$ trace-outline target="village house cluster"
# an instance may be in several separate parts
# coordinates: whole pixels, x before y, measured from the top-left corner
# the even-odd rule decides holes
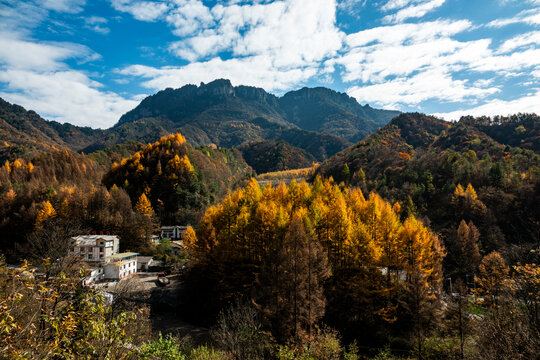
[[[120,244],[120,239],[117,235],[104,234],[101,231],[99,235],[95,233],[91,234],[81,235],[70,238],[70,245],[69,254],[80,257],[87,265],[87,275],[84,280],[84,284],[87,285],[102,281],[119,281],[136,274],[138,270],[147,270],[156,262],[149,256],[139,256],[140,254],[132,252],[119,252]],[[186,230],[187,226],[162,226],[159,236],[154,236],[153,241],[157,243],[164,238],[171,239],[172,251],[175,255],[181,251],[181,239],[182,235]]]
[[[80,257],[88,266],[88,274],[84,281],[86,285],[104,280],[114,281],[118,281],[137,273],[137,257],[138,253],[129,252],[119,253],[119,237],[115,235],[91,234],[86,235],[79,235],[70,239],[70,254]]]

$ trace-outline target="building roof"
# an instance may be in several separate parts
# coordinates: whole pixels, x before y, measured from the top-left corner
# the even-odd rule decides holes
[[[151,256],[138,256],[138,262],[148,262],[154,259],[153,258],[152,256]]]
[[[132,257],[139,255],[139,253],[129,252],[123,252],[125,253],[120,253],[112,255],[108,257],[110,260],[117,261]]]
[[[95,244],[96,241],[101,240],[110,241],[119,240],[119,237],[115,235],[81,235],[77,236],[70,238],[74,240],[79,244],[85,244],[90,245]]]
[[[176,228],[185,229],[187,229],[188,226],[174,225],[172,226],[161,226],[161,229],[162,231],[167,230],[172,230]]]

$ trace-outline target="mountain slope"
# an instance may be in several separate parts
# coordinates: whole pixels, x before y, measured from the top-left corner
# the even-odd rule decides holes
[[[310,167],[316,160],[314,156],[302,149],[293,146],[284,141],[261,141],[257,142],[253,142],[239,146],[238,148],[246,161],[258,174],[270,172]]]
[[[177,89],[166,89],[144,99],[137,107],[123,115],[115,126],[106,130],[86,128],[44,120],[32,111],[27,111],[19,106],[0,100],[0,133],[8,144],[20,145],[19,148],[2,149],[0,153],[1,158],[15,158],[29,152],[28,157],[52,147],[63,148],[89,153],[101,150],[129,141],[148,143],[168,134],[180,132],[195,146],[213,144],[229,148],[256,141],[285,141],[310,153],[316,160],[321,161],[350,145],[352,141],[356,141],[375,131],[399,113],[394,111],[378,110],[358,104],[353,98],[326,88],[306,88],[290,92],[279,98],[260,88],[245,86],[233,86],[229,80],[220,79],[200,86],[187,85]]]
[[[238,151],[227,149],[217,150],[209,147],[193,148],[180,133],[163,137],[154,143],[146,146],[131,156],[123,159],[118,163],[113,163],[109,171],[103,176],[103,184],[110,188],[115,185],[124,189],[129,195],[133,204],[137,203],[143,193],[147,196],[160,219],[165,224],[187,223],[196,224],[208,206],[225,196],[228,191],[245,178],[250,179],[252,169],[246,164]]]
[[[20,157],[30,158],[42,151],[64,148],[69,148],[76,151],[81,150],[95,141],[104,132],[101,130],[95,130],[88,127],[79,127],[69,124],[61,124],[57,122],[45,120],[33,111],[26,111],[23,107],[9,103],[0,98],[0,139],[4,139],[0,147],[0,160],[14,159]]]
[[[114,132],[130,124],[141,122],[152,124],[160,123],[167,132],[181,131],[195,145],[214,143],[220,146],[231,147],[252,141],[271,140],[286,140],[287,133],[293,131],[295,135],[287,137],[309,137],[315,133],[333,135],[331,143],[342,142],[343,149],[349,142],[361,139],[400,113],[395,111],[378,110],[358,104],[353,98],[326,88],[306,88],[288,93],[279,98],[259,88],[244,86],[233,87],[229,80],[220,79],[200,86],[188,85],[178,89],[166,89],[146,98],[134,109],[122,116],[119,122],[110,130]],[[315,152],[309,148],[308,144],[297,143],[292,145],[302,148],[321,160],[333,152],[327,149]]]
[[[362,106],[353,98],[345,94],[321,87],[315,88],[304,88],[286,93],[283,97],[279,99],[279,104],[287,120],[303,129],[312,131],[327,132],[344,138],[351,141],[359,141],[367,135],[375,131],[394,117],[399,115],[399,111],[378,110],[372,108],[368,105]]]
[[[323,163],[316,172],[320,175],[327,176],[361,187],[365,192],[375,190],[384,197],[401,203],[404,217],[413,214],[423,215],[430,222],[432,227],[448,238],[452,238],[462,219],[473,222],[479,229],[482,241],[480,249],[486,253],[493,250],[499,251],[509,244],[533,243],[537,238],[540,227],[539,219],[540,185],[540,154],[523,147],[514,147],[508,144],[516,141],[512,136],[504,135],[504,129],[516,129],[523,134],[523,144],[532,149],[540,148],[540,142],[535,131],[540,125],[540,118],[535,115],[521,116],[522,120],[485,124],[485,118],[474,119],[466,118],[456,123],[449,123],[423,114],[402,114],[363,141],[335,155]],[[509,143],[503,145],[488,134],[494,134]]]

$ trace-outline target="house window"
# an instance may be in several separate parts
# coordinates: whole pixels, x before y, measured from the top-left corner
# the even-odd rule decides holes
[[[93,259],[93,254],[89,253],[88,256],[89,261],[91,259]]]

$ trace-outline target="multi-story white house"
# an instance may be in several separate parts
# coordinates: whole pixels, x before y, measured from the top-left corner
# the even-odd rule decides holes
[[[127,252],[123,253],[115,254],[109,257],[107,263],[104,267],[104,278],[108,280],[120,280],[137,273],[137,257],[138,253]]]
[[[80,235],[72,238],[71,239],[70,253],[77,256],[81,256],[82,260],[88,263],[105,263],[107,258],[119,252],[119,238],[115,235]]]
[[[115,235],[82,235],[71,238],[70,254],[78,256],[89,265],[88,275],[83,282],[89,284],[103,280],[120,280],[129,276],[137,272],[137,253],[119,253],[119,238]]]

